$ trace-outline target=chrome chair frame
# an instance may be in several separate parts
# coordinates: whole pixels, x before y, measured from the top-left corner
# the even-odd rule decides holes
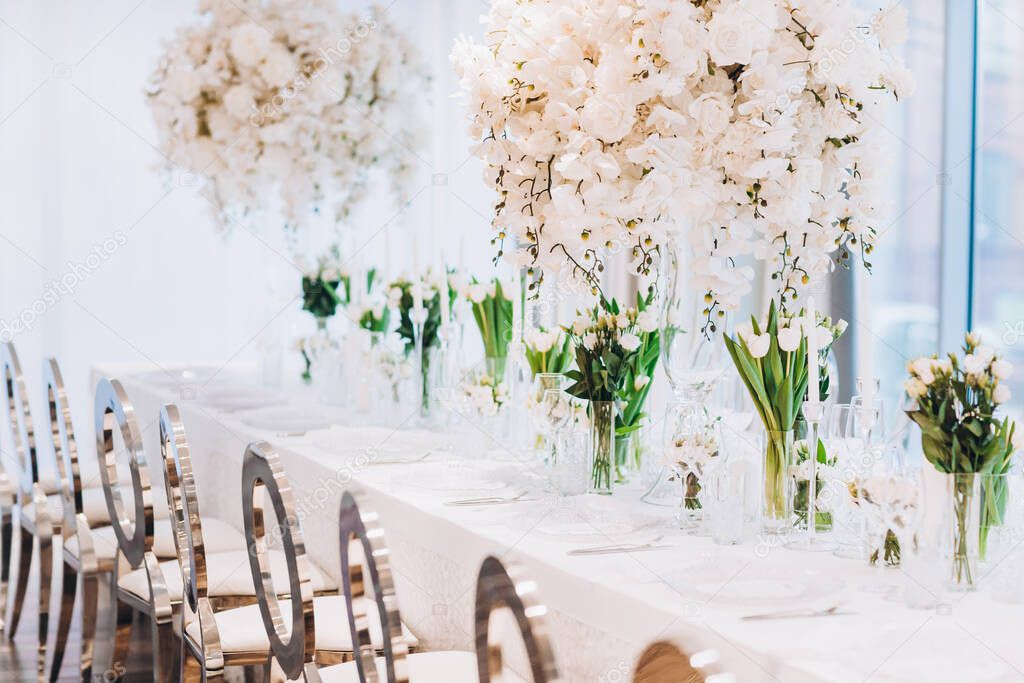
[[[320,683],[318,667],[343,663],[352,660],[354,652],[316,649],[314,599],[326,595],[338,595],[336,590],[315,594],[310,580],[314,567],[306,551],[293,493],[278,454],[268,442],[260,441],[249,444],[244,454],[242,477],[242,498],[244,530],[249,560],[264,628],[270,643],[266,669],[268,679],[271,664],[275,659],[289,681],[302,677],[311,683]],[[289,586],[288,595],[279,595],[275,592],[266,540],[266,523],[262,501],[269,499],[274,510],[287,563]],[[279,604],[280,599],[289,599],[291,608],[290,636]]]
[[[44,362],[44,382],[48,407],[54,458],[59,480],[63,511],[62,530],[62,591],[49,671],[50,682],[58,681],[71,625],[76,595],[82,595],[80,666],[81,681],[91,681],[98,605],[100,576],[113,573],[115,563],[110,560],[98,560],[91,531],[108,525],[104,523],[91,523],[84,512],[83,495],[77,444],[64,382],[57,360],[50,358]],[[70,550],[69,543],[77,539],[78,549],[77,554]]]
[[[128,648],[131,640],[134,612],[145,614],[152,620],[153,662],[154,680],[169,681],[173,679],[173,662],[175,657],[172,604],[153,548],[154,520],[150,477],[133,405],[119,380],[102,379],[97,386],[94,411],[97,448],[103,490],[118,547],[118,555],[133,569],[145,568],[150,590],[148,601],[118,588],[119,560],[111,573],[111,584],[116,620],[111,670],[119,675],[126,670]],[[129,518],[120,489],[114,443],[114,428],[119,430],[128,453],[133,495],[132,504],[134,514]]]
[[[7,341],[0,349],[0,370],[3,374],[9,426],[13,444],[15,461],[19,469],[13,508],[5,506],[0,517],[0,553],[3,564],[0,568],[0,609],[6,608],[9,613],[5,626],[7,638],[13,640],[19,625],[27,589],[35,545],[38,540],[38,569],[39,573],[37,674],[42,679],[45,674],[53,559],[53,537],[61,535],[61,520],[50,515],[49,498],[40,481],[38,456],[29,400],[19,359],[13,343]],[[7,594],[13,559],[13,528],[18,530],[19,560],[13,594]],[[34,506],[32,518],[24,513],[28,505]],[[10,493],[8,479],[4,484],[4,498]]]
[[[507,607],[515,619],[529,658],[533,683],[559,683],[560,678],[545,620],[546,609],[537,597],[536,583],[523,577],[521,569],[514,565],[507,569],[497,557],[487,556],[479,569],[475,606],[475,636],[479,683],[489,683],[494,676],[500,682],[503,665],[503,652],[500,644],[492,643],[490,639],[490,623],[492,612]]]
[[[381,624],[388,683],[409,683],[407,656],[411,653],[402,633],[400,613],[389,559],[390,555],[379,522],[379,517],[366,502],[365,495],[360,491],[346,490],[343,495],[339,512],[340,558],[350,631],[353,635],[353,644],[358,643],[357,669],[360,682],[378,683],[378,673],[375,663],[376,652],[371,640],[366,602],[366,574],[368,574]],[[360,542],[366,566],[351,561],[351,542]]]
[[[294,495],[278,455],[270,444],[262,441],[249,444],[244,454],[242,477],[242,495],[244,530],[249,553],[249,559],[264,627],[270,642],[270,656],[277,661],[287,679],[296,680],[301,676],[311,683],[321,683],[315,660],[315,628],[312,587],[310,581],[311,569],[295,507]],[[280,528],[288,566],[291,613],[291,630],[288,634],[273,583],[266,541],[266,522],[262,506],[257,497],[270,499]]]
[[[202,681],[221,677],[228,666],[265,666],[269,656],[268,652],[223,653],[215,615],[219,609],[231,608],[218,601],[210,598],[208,592],[206,553],[203,537],[197,490],[191,462],[190,449],[179,410],[176,405],[164,405],[160,413],[160,431],[161,453],[164,465],[167,496],[171,506],[171,520],[174,527],[174,536],[183,582],[183,599],[180,609],[181,659],[182,681]],[[199,621],[200,641],[196,641],[186,633],[186,626],[193,620]],[[249,605],[257,599],[253,595]]]

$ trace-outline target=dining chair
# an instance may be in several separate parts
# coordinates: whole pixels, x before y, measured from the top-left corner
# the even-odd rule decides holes
[[[410,653],[397,626],[401,621],[390,561],[390,554],[376,513],[364,493],[358,490],[348,490],[343,496],[339,514],[341,564],[350,631],[357,634],[358,654],[355,661],[323,669],[319,672],[323,683],[486,683],[511,683],[525,680],[504,665],[500,646],[490,641],[490,618],[493,611],[506,607],[512,611],[527,649],[532,683],[555,683],[559,680],[550,643],[544,626],[543,607],[534,599],[535,585],[527,580],[513,581],[498,559],[489,556],[483,563],[478,578],[476,601],[476,634],[477,652],[445,651]],[[372,641],[374,630],[386,634],[383,656],[376,656]],[[372,614],[367,608],[368,604],[376,608]]]
[[[241,624],[251,624],[254,619],[240,620],[238,614],[246,611],[262,625],[262,639],[268,654],[268,673],[271,661],[276,661],[284,676],[293,681],[301,677],[314,683],[321,680],[320,671],[330,671],[333,666],[348,666],[355,655],[347,598],[340,596],[315,596],[308,578],[314,567],[306,553],[294,495],[277,452],[267,442],[254,442],[247,447],[243,462],[243,512],[250,567],[258,596],[257,612],[245,607],[217,617],[222,646],[227,641],[225,625],[240,631]],[[389,623],[388,638],[379,627],[360,634],[360,643],[371,652],[387,651],[388,647],[399,647],[404,651],[413,651],[419,643],[396,616]],[[274,533],[273,540],[280,543],[287,558],[287,596],[281,591],[279,575],[269,558],[265,507],[269,503],[278,524],[268,529]]]
[[[94,536],[98,530],[109,527],[109,517],[101,487],[83,487],[81,467],[67,394],[61,371],[56,359],[50,358],[44,362],[43,372],[54,466],[59,480],[62,512],[61,519],[61,558],[62,568],[61,591],[56,633],[51,648],[52,656],[49,668],[50,682],[58,681],[71,627],[76,596],[81,595],[81,622],[80,673],[82,681],[91,681],[98,601],[98,587],[102,575],[111,573],[114,566],[113,553],[97,552],[97,541]]]
[[[116,621],[110,672],[119,677],[127,672],[126,663],[135,615],[140,614],[151,622],[154,678],[168,681],[177,674],[175,663],[179,652],[173,627],[174,615],[181,603],[183,579],[178,559],[179,539],[169,519],[169,505],[164,505],[168,517],[158,524],[154,519],[154,493],[134,408],[119,380],[103,379],[97,385],[95,408],[96,434],[101,479],[116,541],[116,559],[111,583]],[[251,584],[245,571],[245,546],[242,534],[220,519],[204,519],[207,533],[211,582],[220,589],[225,599],[254,600]],[[118,478],[115,433],[119,435],[128,459],[131,497],[126,501]],[[154,529],[164,530],[171,545],[169,560],[160,561],[167,550],[155,543]]]
[[[637,663],[632,681],[636,683],[736,683],[736,679],[733,675],[722,671],[720,654],[715,649],[706,649],[690,655],[686,649],[677,643],[668,641],[657,641],[648,646],[641,655]]]
[[[37,672],[42,678],[45,668],[51,583],[53,538],[60,535],[61,514],[58,500],[51,501],[42,483],[29,401],[20,362],[14,344],[8,341],[0,347],[0,360],[5,388],[9,441],[11,448],[5,458],[2,496],[5,502],[0,521],[0,552],[3,564],[0,570],[0,608],[6,607],[5,633],[8,639],[13,639],[19,625],[26,594],[35,547],[38,547],[39,590],[38,595]],[[7,595],[12,569],[16,570],[13,592]],[[16,569],[14,565],[14,531],[18,534]]]
[[[189,445],[178,408],[167,404],[160,413],[160,437],[166,484],[178,541],[180,575],[184,577],[183,598],[180,615],[182,680],[201,680],[222,675],[226,666],[258,666],[264,670],[271,657],[271,644],[260,618],[257,597],[264,585],[249,572],[249,553],[245,551],[235,557],[247,581],[248,591],[225,600],[211,589],[215,576],[210,562],[216,557],[207,555],[204,540],[203,519],[199,511],[196,481],[193,472]],[[289,574],[287,549],[268,551],[264,557],[271,582],[270,591],[288,597],[294,594],[286,581],[275,578]],[[306,588],[316,601],[328,600],[337,595],[337,587],[323,572],[310,564],[308,568]],[[337,662],[351,655],[351,647],[336,638],[333,649],[324,648],[320,654]]]

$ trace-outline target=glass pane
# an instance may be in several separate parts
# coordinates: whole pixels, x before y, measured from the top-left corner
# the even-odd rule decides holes
[[[889,224],[882,227],[873,257],[873,273],[871,278],[872,330],[860,332],[874,335],[875,373],[879,376],[890,425],[900,405],[906,360],[937,351],[939,313],[942,135],[942,116],[935,104],[943,102],[944,48],[944,13],[935,11],[935,0],[903,0],[909,14],[909,36],[904,48],[904,56],[916,82],[916,91],[891,109],[890,120],[883,122],[886,140],[893,154],[889,202]]]
[[[1024,279],[1020,278],[1024,255],[1024,221],[1018,209],[1024,172],[1024,13],[1024,4],[1017,0],[987,0],[979,4],[977,128],[975,169],[975,216],[974,271],[972,295],[972,327],[983,335],[985,342],[1002,350],[1019,369],[1011,381],[1015,405],[1024,397]]]

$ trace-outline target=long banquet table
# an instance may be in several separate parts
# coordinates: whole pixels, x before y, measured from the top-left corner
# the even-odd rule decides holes
[[[246,444],[263,439],[277,447],[296,493],[307,549],[320,567],[339,575],[337,509],[344,488],[362,486],[378,510],[390,546],[403,619],[427,648],[473,649],[473,606],[476,570],[489,553],[521,564],[537,582],[547,609],[558,662],[565,681],[629,682],[638,653],[653,640],[674,636],[696,647],[716,647],[738,681],[907,681],[1024,681],[1024,604],[1001,604],[984,585],[975,594],[948,594],[934,610],[911,610],[898,600],[862,590],[878,576],[859,562],[783,549],[764,537],[730,548],[672,530],[666,510],[642,504],[629,489],[606,499],[587,496],[559,499],[544,493],[538,479],[528,478],[533,464],[478,459],[478,467],[438,454],[412,464],[374,463],[374,453],[397,448],[423,449],[445,435],[362,426],[333,427],[330,431],[292,434],[258,426],[265,411],[256,399],[225,407],[224,395],[246,396],[242,380],[220,372],[209,384],[177,376],[178,371],[111,365],[94,368],[93,385],[102,376],[119,377],[136,406],[156,487],[161,485],[156,417],[163,402],[179,404],[191,445],[203,515],[217,516],[241,528],[241,461]],[[531,489],[521,502],[485,507],[447,507],[444,502],[468,496],[422,484],[455,480],[452,473],[483,481],[507,480],[510,489]],[[616,555],[569,556],[570,549],[616,542],[646,542],[659,537],[664,549]],[[844,615],[751,621],[742,616],[804,606],[823,608],[837,605]],[[325,410],[298,388],[284,392],[282,409],[300,415]],[[594,537],[558,535],[560,527],[576,534],[580,517],[593,521]],[[888,570],[886,579],[903,584],[899,570]],[[329,444],[341,444],[343,452],[330,452]]]

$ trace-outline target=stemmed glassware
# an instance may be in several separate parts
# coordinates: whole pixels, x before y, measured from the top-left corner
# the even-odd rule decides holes
[[[568,422],[572,414],[571,398],[560,388],[551,388],[543,390],[539,401],[533,406],[532,415],[536,427],[544,438],[548,446],[547,452],[544,459],[547,466],[552,469],[558,461],[559,441],[561,431]]]

